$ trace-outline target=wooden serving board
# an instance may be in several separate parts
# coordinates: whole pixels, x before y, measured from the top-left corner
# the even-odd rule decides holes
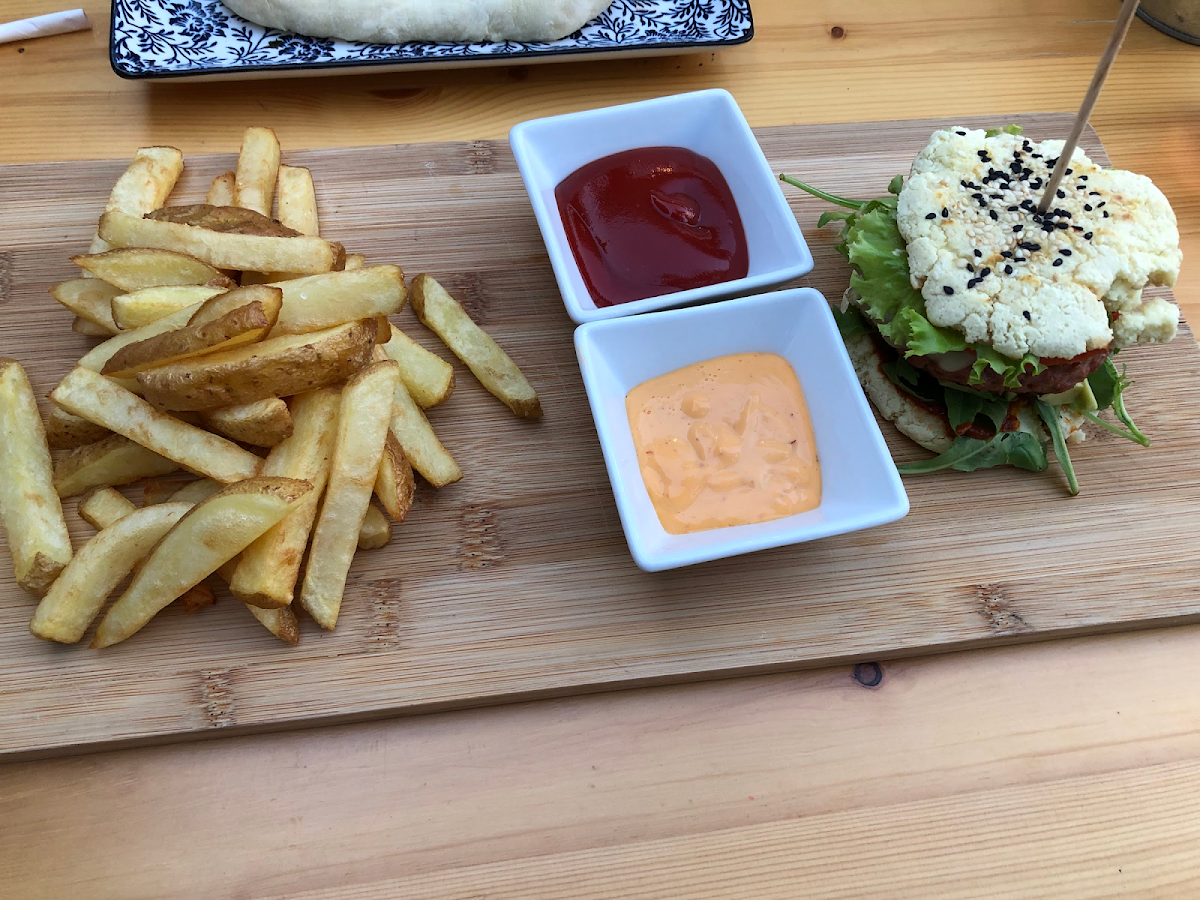
[[[547,417],[537,424],[515,419],[459,366],[457,393],[429,417],[466,472],[465,481],[438,492],[422,485],[413,514],[386,549],[361,554],[352,571],[337,631],[325,634],[306,618],[295,649],[275,641],[230,598],[190,618],[168,610],[133,639],[106,651],[41,643],[26,630],[35,603],[14,586],[5,547],[0,582],[0,756],[63,752],[123,742],[196,738],[237,729],[272,728],[643,684],[828,664],[1177,622],[1200,616],[1200,401],[1192,387],[1200,354],[1187,329],[1169,346],[1137,349],[1123,356],[1136,380],[1128,404],[1155,445],[1147,450],[1100,432],[1072,451],[1084,493],[1067,498],[1056,468],[1038,477],[1011,469],[907,478],[913,510],[905,520],[874,530],[657,575],[640,573],[627,553],[573,352],[572,333],[514,162],[503,141],[285,153],[288,162],[312,167],[318,185],[323,231],[369,259],[436,274],[519,362],[541,393]],[[46,394],[91,342],[68,331],[71,317],[47,296],[47,287],[74,273],[67,257],[86,248],[110,186],[126,163],[107,161],[0,167],[0,353],[23,359],[39,392]],[[766,128],[757,133],[773,166],[850,197],[880,194],[942,121]],[[787,189],[817,262],[806,282],[835,297],[848,280],[832,234],[814,230],[822,203]],[[191,156],[176,198],[191,202],[234,158]],[[1069,116],[1017,116],[1034,137],[1066,134]],[[405,312],[396,321],[446,358],[450,355]],[[923,454],[889,428],[885,430],[898,460]],[[90,534],[67,502],[77,546]],[[1092,156],[1104,156],[1091,132],[1083,143]]]

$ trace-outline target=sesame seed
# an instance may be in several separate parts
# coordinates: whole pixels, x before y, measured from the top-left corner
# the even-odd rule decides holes
[[[971,195],[973,199],[980,200],[984,197],[983,196],[981,192],[976,192]]]
[[[1065,248],[1059,250],[1060,254],[1064,256],[1068,256],[1068,257],[1072,255],[1072,250]]]
[[[989,215],[994,221],[999,219],[998,213],[994,210],[989,210]]]
[[[948,209],[944,206],[941,211],[941,216],[946,219],[949,215]]]
[[[1056,190],[1056,197],[1062,200],[1066,196],[1065,192],[1060,188]]]
[[[1012,258],[1014,254],[1010,251],[1001,251],[1001,258]]]
[[[1089,195],[1092,196],[1101,196],[1100,192],[1096,191],[1089,191]]]
[[[1084,210],[1089,212],[1093,210],[1093,208],[1091,204],[1084,204]]]
[[[1083,235],[1086,240],[1091,240],[1093,237],[1093,232],[1088,231],[1090,232],[1087,232]]]
[[[928,220],[932,220],[936,218],[936,213],[929,213],[924,217]]]
[[[1004,268],[1004,272],[1007,274],[1011,275],[1013,272],[1013,267],[1010,265],[1006,265]]]
[[[1099,209],[1105,206],[1106,205],[1106,201],[1101,201],[1097,206],[1096,208]]]
[[[1066,230],[1070,225],[1066,222],[1056,222],[1056,227],[1061,230]]]
[[[980,250],[974,248],[973,253],[976,258],[981,258],[982,254]]]
[[[1016,263],[1021,263],[1027,261],[1026,258],[1022,257],[1015,257],[1013,261]]]
[[[990,267],[984,267],[980,272],[980,277],[985,277],[989,275],[992,271]]]
[[[1060,258],[1058,258],[1053,261],[1052,265],[1055,267],[1061,266],[1063,264],[1063,260]]]
[[[967,281],[967,288],[970,289],[974,288],[982,279],[978,278],[974,278]]]
[[[955,133],[959,136],[966,136],[967,132],[963,131],[956,131]]]
[[[966,269],[972,273],[976,272],[975,271],[973,264],[967,262]]]
[[[1107,210],[1103,210],[1103,217],[1107,219],[1108,217],[1109,219],[1109,214]]]
[[[1031,321],[1032,317],[1030,312],[1026,310],[1027,311],[1023,311],[1023,315],[1024,317],[1027,321]]]
[[[1073,174],[1073,169],[1071,168],[1067,168],[1065,172],[1065,175],[1069,175]]]
[[[1022,242],[1018,245],[1023,249],[1033,252],[1035,252],[1041,249],[1041,245],[1034,242]]]
[[[1016,205],[1012,205],[1007,207],[1007,211],[1012,212],[1016,211],[1020,208]]]
[[[1088,180],[1088,175],[1081,175],[1080,178],[1081,181],[1085,181]]]
[[[952,286],[947,285],[943,285],[943,289],[946,295],[954,295],[954,290]]]
[[[1082,232],[1084,230],[1082,226],[1076,225],[1072,225],[1071,227],[1074,231],[1078,232]]]
[[[1023,230],[1024,226],[1019,224],[1012,227],[1012,231],[1015,233],[1019,233]]]

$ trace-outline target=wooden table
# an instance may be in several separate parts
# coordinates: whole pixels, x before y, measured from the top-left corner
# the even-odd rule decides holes
[[[841,669],[631,691],[313,730],[7,765],[0,772],[0,895],[15,897],[741,897],[1181,897],[1200,893],[1200,626],[882,663],[882,682]],[[636,61],[244,83],[154,85],[119,81],[107,68],[107,4],[86,2],[95,32],[0,47],[0,162],[124,156],[143,143],[173,143],[191,152],[233,149],[245,124],[272,124],[287,148],[497,137],[527,117],[712,86],[730,88],[754,125],[1073,109],[1081,97],[1117,6],[1110,0],[1002,3],[754,0],[757,36],[751,44],[714,55]],[[1176,293],[1190,320],[1200,320],[1200,52],[1136,23],[1092,119],[1116,164],[1152,175],[1177,210],[1187,259]],[[62,4],[3,0],[0,20],[38,14]]]

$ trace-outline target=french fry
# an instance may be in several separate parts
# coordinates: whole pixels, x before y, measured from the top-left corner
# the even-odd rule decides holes
[[[143,507],[161,504],[169,501],[178,488],[177,484],[157,479],[147,479],[142,486]]]
[[[98,254],[73,256],[71,261],[86,271],[126,293],[152,287],[177,285],[226,284],[228,290],[235,286],[222,272],[192,256],[167,249],[133,246],[114,249]],[[124,216],[123,212],[112,214]],[[148,220],[133,219],[140,222]]]
[[[136,510],[99,531],[75,556],[39,604],[30,625],[30,631],[39,638],[62,643],[74,643],[80,640],[108,597],[117,586],[185,516],[192,507],[177,503]]]
[[[358,550],[369,550],[378,549],[390,543],[391,537],[391,524],[383,513],[376,507],[372,505],[368,509],[359,533]]]
[[[414,280],[412,286],[412,305],[420,320],[440,337],[450,350],[468,366],[485,388],[508,406],[517,415],[524,418],[541,418],[542,410],[538,396],[519,368],[494,340],[481,329],[452,297],[430,276],[421,273]]]
[[[42,596],[72,558],[72,547],[58,495],[53,486],[52,463],[44,429],[30,382],[24,370],[15,360],[0,357],[0,515],[7,537],[17,583],[28,592]]]
[[[128,330],[143,327],[184,308],[193,307],[227,291],[226,287],[214,285],[174,285],[147,288],[113,297],[111,303],[113,319],[119,329]]]
[[[173,502],[187,502],[195,504],[202,502],[222,490],[224,486],[219,482],[206,478],[191,482],[177,489],[168,499]]]
[[[112,305],[112,299],[122,293],[119,288],[95,278],[76,278],[56,285],[49,290],[54,299],[80,318],[92,323],[102,329],[101,334],[114,335],[120,330],[114,320]]]
[[[98,325],[86,319],[76,316],[72,322],[71,330],[78,334],[89,337],[109,337],[112,333],[108,329]]]
[[[111,435],[110,431],[86,420],[68,413],[56,405],[52,405],[45,424],[48,444],[51,450],[69,450],[97,442]]]
[[[420,407],[413,399],[401,380],[395,392],[389,430],[402,447],[412,467],[433,486],[439,488],[461,480],[464,473],[437,437]],[[382,347],[376,347],[374,352],[376,360],[389,358]]]
[[[397,524],[402,523],[408,515],[414,499],[415,487],[413,469],[397,439],[389,431],[375,486],[375,493],[390,518]]]
[[[51,398],[68,411],[124,436],[192,471],[228,484],[256,475],[261,462],[258,457],[229,441],[162,413],[140,398],[102,376],[78,365],[69,373],[52,393]]]
[[[210,186],[205,201],[208,205],[222,207],[234,205],[236,173],[228,172],[215,177]]]
[[[98,373],[119,350],[131,344],[145,340],[168,331],[186,326],[201,304],[198,303],[165,316],[149,324],[133,330],[123,332],[96,346],[81,358],[78,365]]]
[[[370,359],[378,326],[373,318],[303,335],[287,335],[200,359],[160,367],[137,374],[138,382],[150,402],[164,409],[203,411],[252,402],[271,397],[287,397],[343,381],[363,367]]]
[[[270,128],[250,127],[245,130],[235,176],[234,201],[232,205],[255,211],[267,216],[271,215],[272,201],[280,166],[280,146],[274,133]]]
[[[163,205],[181,174],[184,166],[182,153],[174,147],[147,147],[138,149],[130,165],[115,183],[106,205],[105,210],[119,210],[135,215],[143,215]],[[101,253],[109,249],[109,245],[96,235],[93,239],[89,253]]]
[[[313,490],[288,516],[257,540],[244,551],[230,584],[233,595],[247,604],[263,608],[278,608],[291,604],[303,555],[329,475],[341,398],[333,390],[317,390],[293,399],[293,435],[273,449],[263,466],[263,475],[299,478],[313,484]]]
[[[66,498],[80,495],[95,487],[127,485],[146,477],[163,475],[178,470],[177,464],[120,435],[113,434],[97,443],[77,448],[60,459],[54,469],[54,485],[59,497]]]
[[[97,531],[109,526],[137,509],[135,505],[114,488],[110,487],[92,488],[81,500],[78,510],[81,517]]]
[[[315,236],[319,234],[318,215],[314,185],[311,172],[308,168],[279,165],[278,173],[276,200],[278,209],[278,219],[282,224],[299,232],[304,235]]]
[[[310,236],[281,237],[221,232],[174,222],[138,218],[119,212],[110,212],[101,217],[99,233],[116,248],[155,248],[193,256],[217,268],[259,271],[280,271],[315,274],[331,271],[344,264],[344,249],[324,240]],[[138,287],[152,286],[144,283]]]
[[[237,289],[214,297],[204,303],[185,327],[165,332],[152,338],[125,346],[106,363],[100,373],[114,377],[127,378],[147,369],[231,350],[241,345],[258,342],[268,334],[277,320],[282,304],[282,293],[279,289],[266,286],[252,286]]]
[[[97,530],[108,528],[121,519],[137,510],[136,506],[113,488],[98,488],[88,493],[80,503],[79,511],[81,516]],[[209,585],[203,582],[186,591],[175,601],[182,607],[185,614],[191,614],[215,602],[215,594]],[[190,508],[198,501],[182,501]],[[146,506],[158,505],[159,501],[155,503],[145,503]],[[164,482],[153,483],[162,486]]]
[[[249,605],[245,606],[255,618],[275,636],[289,645],[296,645],[299,640],[299,624],[295,613],[289,606],[277,609],[263,609]]]
[[[351,253],[346,255],[344,267],[344,271],[354,271],[365,267],[365,257],[361,254],[355,253]]]
[[[251,478],[228,487],[193,508],[159,541],[123,596],[116,601],[101,622],[92,645],[101,649],[124,640],[136,633],[163,608],[235,556],[285,516],[313,488],[308,482],[282,478]],[[171,504],[149,508],[159,511]]]
[[[303,606],[324,629],[333,629],[338,617],[347,576],[378,474],[388,429],[388,418],[393,396],[400,382],[398,365],[392,359],[370,364],[351,379],[343,390],[335,445],[325,500],[315,527],[300,599]]]
[[[309,333],[353,321],[398,313],[403,307],[406,295],[401,267],[392,265],[370,267],[350,272],[336,272],[277,282],[273,285],[283,291],[283,308],[272,336]]]
[[[423,347],[398,329],[393,326],[390,338],[383,346],[384,351],[400,365],[402,381],[412,397],[422,408],[430,408],[446,401],[451,395],[455,387],[455,374],[451,365]]]
[[[202,420],[207,428],[238,442],[263,447],[275,447],[293,433],[293,420],[287,404],[279,398],[272,397],[245,404],[218,409],[202,414]]]

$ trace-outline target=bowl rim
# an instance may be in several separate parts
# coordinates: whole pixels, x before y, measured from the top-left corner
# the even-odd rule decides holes
[[[666,310],[645,315],[587,323],[575,329],[574,341],[589,404],[626,541],[636,565],[647,572],[662,571],[863,530],[901,519],[909,512],[908,496],[872,409],[862,389],[823,294],[812,287],[799,287],[734,299],[720,304]],[[736,526],[691,533],[704,536],[714,531],[726,533],[723,540],[708,540],[705,546],[652,550],[646,544],[641,517],[633,508],[633,492],[645,489],[639,473],[629,473],[618,457],[616,428],[628,427],[627,422],[617,423],[601,406],[610,395],[600,383],[596,367],[603,364],[595,334],[659,326],[678,318],[739,316],[745,309],[797,302],[820,303],[818,317],[836,342],[833,352],[840,361],[831,377],[844,378],[851,389],[857,422],[848,426],[857,430],[861,421],[868,457],[878,465],[885,489],[871,496],[871,503],[854,515],[845,514],[814,524],[783,524],[796,517],[785,517],[760,524],[773,526],[767,530],[754,526]],[[745,528],[757,528],[757,534],[747,535]],[[694,362],[709,357],[701,353]],[[674,535],[670,538],[685,538],[689,535]],[[796,369],[795,361],[784,357]]]
[[[584,324],[759,293],[809,273],[815,264],[807,242],[758,140],[732,94],[723,88],[710,88],[528,120],[515,125],[509,132],[509,140],[547,252],[564,305],[573,322]],[[724,106],[748,142],[747,170],[758,174],[752,179],[753,215],[766,217],[770,227],[792,246],[796,261],[725,282],[655,296],[608,307],[596,307],[589,294],[580,295],[573,280],[581,274],[561,224],[558,207],[545,202],[546,185],[538,171],[547,155],[546,142],[537,136],[541,130],[569,127],[570,122],[586,119],[616,118],[658,108],[707,104],[715,100]],[[653,139],[634,146],[655,146]],[[604,157],[608,152],[592,156],[589,162]]]

